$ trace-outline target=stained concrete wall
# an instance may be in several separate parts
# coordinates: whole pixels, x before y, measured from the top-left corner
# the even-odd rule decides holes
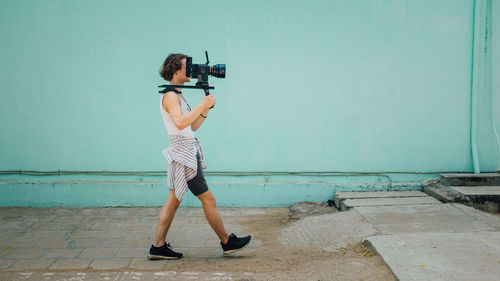
[[[227,63],[227,79],[212,79],[217,105],[197,135],[204,147],[208,166],[207,179],[223,204],[240,205],[251,195],[259,203],[273,206],[303,199],[327,200],[337,189],[388,189],[402,182],[401,188],[418,188],[421,180],[443,172],[471,171],[470,132],[470,112],[473,0],[411,1],[388,0],[284,1],[29,1],[0,1],[0,80],[2,100],[0,114],[0,170],[73,171],[166,171],[167,165],[160,151],[168,145],[168,137],[161,119],[157,86],[163,83],[157,72],[169,52],[183,52],[192,56],[195,62],[204,63],[204,50],[210,51],[211,63]],[[129,176],[93,176],[42,177],[4,175],[3,204],[29,204],[22,187],[6,180],[31,181],[49,186],[39,195],[45,198],[48,205],[80,200],[86,204],[102,200],[116,204],[158,204],[167,193],[165,177]],[[101,181],[118,183],[125,181],[139,184],[154,180],[152,187],[162,199],[150,200],[146,191],[139,196],[101,196],[99,183],[85,198],[74,196],[68,183],[68,195],[60,196],[53,184],[58,181],[95,183]],[[192,108],[202,100],[202,91],[185,91]],[[228,171],[244,172],[253,176],[229,176]],[[326,171],[343,172],[320,177],[313,173]],[[306,177],[288,174],[299,171],[314,172]],[[367,176],[352,171],[382,173]],[[224,171],[215,176],[209,171]],[[258,171],[270,171],[263,174],[250,174]],[[310,190],[309,184],[320,184]],[[61,199],[51,201],[50,195]]]

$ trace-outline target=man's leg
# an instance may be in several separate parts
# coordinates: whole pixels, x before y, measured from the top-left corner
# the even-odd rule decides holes
[[[167,233],[172,222],[176,211],[180,204],[180,201],[176,198],[174,190],[170,190],[169,193],[168,198],[159,216],[156,237],[154,245],[156,247],[160,247],[164,245]]]
[[[210,225],[216,233],[223,244],[227,244],[229,236],[224,226],[221,218],[217,210],[215,202],[215,198],[210,190],[209,190],[196,197],[198,197],[202,204],[206,218]]]

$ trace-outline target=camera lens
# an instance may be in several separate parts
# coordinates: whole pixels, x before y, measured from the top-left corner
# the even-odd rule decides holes
[[[210,75],[211,75],[218,78],[225,78],[225,68],[226,68],[225,64],[216,64],[211,68]]]

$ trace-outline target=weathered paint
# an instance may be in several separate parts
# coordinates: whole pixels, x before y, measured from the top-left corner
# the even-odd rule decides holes
[[[159,112],[159,96],[156,86],[164,83],[158,75],[159,68],[168,52],[182,52],[192,55],[196,63],[204,63],[204,50],[210,51],[211,63],[227,63],[227,79],[211,79],[218,104],[197,134],[205,149],[208,171],[341,171],[347,174],[334,178],[332,186],[322,185],[309,189],[302,184],[307,178],[288,177],[280,189],[268,178],[270,188],[261,187],[251,179],[249,186],[229,187],[236,180],[230,176],[214,182],[213,189],[220,204],[249,206],[246,202],[264,202],[270,206],[279,206],[303,199],[327,200],[333,196],[335,183],[340,180],[344,187],[356,189],[351,184],[361,183],[362,188],[384,189],[384,177],[357,177],[349,172],[400,172],[393,182],[412,182],[413,172],[469,172],[473,170],[470,148],[470,109],[473,15],[474,0],[420,1],[371,0],[303,1],[91,1],[79,2],[57,1],[0,1],[0,66],[0,80],[2,100],[0,114],[0,170],[139,171],[167,170],[161,151],[169,143]],[[101,184],[58,185],[58,193],[47,192],[49,183],[40,184],[40,197],[32,197],[30,204],[116,204],[159,204],[168,193],[165,185],[154,185],[150,193],[137,191],[143,187],[132,176],[129,189],[121,189],[122,184],[105,185],[116,189],[100,195]],[[3,205],[18,204],[30,192],[24,184],[6,182],[7,177],[1,176],[0,194]],[[203,92],[187,91],[185,95],[193,107],[200,101]],[[122,192],[132,193],[131,199],[109,199]],[[101,176],[89,175],[83,181],[94,182]],[[123,181],[115,177],[106,177],[106,181]],[[437,175],[425,174],[419,180]],[[31,177],[22,176],[16,180],[25,180]],[[150,198],[152,193],[163,199]]]
[[[474,0],[474,15],[473,48],[471,106],[471,148],[474,170],[475,174],[486,171],[495,171],[498,166],[498,153],[500,145],[496,131],[493,113],[492,100],[493,99],[492,86],[492,0]]]
[[[134,182],[72,181],[67,182],[31,181],[0,181],[0,206],[23,206],[40,207],[63,206],[162,206],[166,200],[168,193],[165,177],[164,181],[150,181]],[[233,178],[226,178],[227,181],[214,181],[208,177],[209,187],[215,196],[218,206],[255,207],[282,207],[305,201],[326,201],[333,198],[334,193],[340,191],[368,191],[391,190],[420,190],[422,186],[421,181],[403,182],[399,181],[391,183],[384,181],[367,182],[366,179],[359,178],[355,181],[320,181],[306,180],[302,181],[294,180],[282,181],[278,180],[244,181]],[[182,206],[201,206],[200,201],[189,192],[183,197]]]
[[[491,41],[491,49],[492,71],[492,116],[494,124],[493,127],[495,131],[496,140],[498,141],[500,138],[500,0],[492,0],[492,16],[491,20],[492,24]],[[500,145],[497,149],[497,169],[500,173]]]

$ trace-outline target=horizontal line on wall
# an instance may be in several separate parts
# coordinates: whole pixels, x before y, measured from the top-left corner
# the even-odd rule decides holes
[[[370,175],[393,174],[410,174],[419,175],[449,173],[471,173],[466,171],[444,171],[422,172],[385,171],[377,172],[358,172],[354,171],[350,172],[342,171],[254,171],[256,172],[248,171],[204,171],[204,175],[217,176],[270,176],[285,175],[308,176],[335,176],[358,175]],[[21,170],[5,170],[0,171],[0,175],[27,175],[38,176],[61,175],[119,175],[142,176],[163,176],[167,175],[167,171],[85,171],[64,171],[60,170],[54,171],[43,171]]]
[[[37,181],[15,180],[0,180],[0,184],[66,184],[132,184],[139,185],[162,184],[167,184],[166,182],[146,181],[80,181],[53,181],[47,182]],[[306,185],[310,184],[319,185],[344,185],[363,184],[372,183],[367,181],[361,182],[328,182],[306,181],[296,182],[298,181],[274,181],[264,182],[260,181],[252,182],[216,182],[206,181],[210,184],[217,185],[271,185],[281,184],[300,185]],[[422,181],[405,181],[403,182],[392,182],[392,184],[396,183],[401,185],[412,184],[418,184]],[[387,183],[378,181],[375,183]]]

